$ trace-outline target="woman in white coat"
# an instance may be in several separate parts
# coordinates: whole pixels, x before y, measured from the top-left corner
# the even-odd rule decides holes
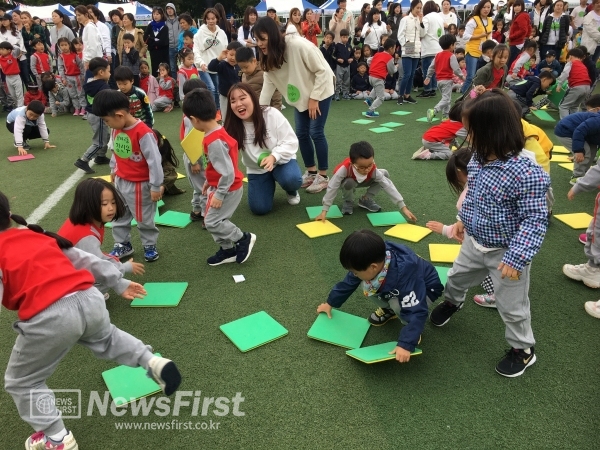
[[[80,5],[75,8],[75,13],[77,21],[83,28],[82,34],[83,50],[83,62],[86,72],[89,72],[89,62],[96,57],[103,57],[103,51],[100,34],[96,26],[92,21],[89,15],[87,7],[82,5]],[[89,77],[90,73],[86,73],[86,81]]]
[[[421,0],[412,0],[410,6],[410,11],[408,15],[402,18],[398,31],[398,41],[402,49],[402,66],[404,74],[400,86],[397,103],[400,104],[406,103],[413,104],[418,103],[410,96],[413,86],[414,74],[417,68],[420,57],[421,49],[421,40],[425,35],[425,28],[422,22],[423,18]]]
[[[600,55],[600,0],[594,0],[592,4],[593,9],[584,17],[583,24],[583,29],[581,41],[581,45],[585,46],[592,57],[593,62],[596,63]]]
[[[439,44],[439,39],[444,33],[444,20],[441,15],[437,12],[437,5],[435,1],[429,0],[423,5],[423,25],[425,30],[425,34],[421,40],[421,56],[422,70],[424,77],[434,59],[436,54],[442,51],[441,47]],[[430,82],[418,96],[423,98],[435,96],[437,88],[437,81],[435,75],[431,78]]]
[[[258,18],[258,14],[256,9],[252,6],[248,6],[245,11],[242,25],[238,29],[238,41],[244,46],[253,48],[256,57],[259,58],[256,41],[254,37],[253,30],[254,25]]]
[[[377,8],[372,8],[367,17],[367,22],[363,27],[361,36],[364,37],[364,45],[368,45],[371,49],[371,53],[372,55],[377,52],[381,42],[381,36],[387,32],[387,26],[385,22],[381,21],[381,13]]]

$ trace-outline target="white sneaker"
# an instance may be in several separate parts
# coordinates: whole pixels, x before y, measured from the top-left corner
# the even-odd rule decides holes
[[[575,265],[565,264],[563,267],[563,273],[568,277],[572,279],[577,281],[581,281],[587,286],[591,288],[600,288],[600,268],[596,268],[592,267],[587,263],[583,264]]]
[[[414,152],[411,158],[413,160],[414,160],[418,159],[419,155],[425,151],[426,150],[422,145],[418,150]]]
[[[585,309],[588,314],[596,318],[600,318],[600,300],[595,302],[594,301],[590,301],[585,303]]]
[[[153,356],[148,364],[148,374],[158,383],[162,390],[167,395],[172,395],[177,389],[181,382],[181,375],[175,364],[171,360],[157,356]]]
[[[307,170],[302,176],[302,181],[301,188],[306,188],[313,184],[315,177],[316,179],[316,174],[310,174]]]
[[[300,202],[300,196],[298,192],[297,191],[295,195],[293,195],[287,194],[287,198],[288,204],[292,205],[293,206],[298,205]]]
[[[306,192],[311,193],[317,193],[327,188],[329,179],[325,176],[318,174],[317,175],[312,184],[306,188]]]

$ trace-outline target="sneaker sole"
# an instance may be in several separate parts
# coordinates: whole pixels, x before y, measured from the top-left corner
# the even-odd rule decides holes
[[[593,289],[597,289],[600,288],[600,282],[594,281],[590,281],[588,278],[573,274],[569,272],[563,267],[562,272],[569,278],[576,281],[581,281],[588,287]]]
[[[145,261],[148,262],[153,262],[159,259],[159,255],[158,255],[154,258],[148,258],[144,257]]]
[[[517,377],[523,374],[527,368],[531,366],[536,362],[537,358],[535,353],[534,353],[529,363],[519,372],[512,374],[508,374],[500,372],[496,367],[496,372],[500,375],[504,376],[505,377],[512,378]]]
[[[130,256],[134,254],[135,250],[130,251],[132,252],[128,252],[119,256],[111,253],[109,253],[110,256],[115,257],[119,259],[121,259]]]
[[[487,303],[480,303],[474,299],[473,298],[474,303],[478,305],[479,306],[486,308],[492,308],[497,309],[497,307],[494,303],[494,305],[491,305]]]
[[[588,241],[585,241],[579,238],[579,240],[578,238],[579,242],[585,245],[587,242]]]
[[[596,302],[586,302],[584,306],[587,313],[593,317],[596,318],[600,319],[600,315],[596,310],[594,306]],[[588,307],[588,303],[590,304]]]
[[[315,189],[310,190],[310,186],[311,187],[315,185],[313,184],[306,188],[306,192],[311,194],[318,193],[326,189],[327,189],[327,185],[323,186],[322,187],[319,183],[318,187],[313,188]]]
[[[248,252],[246,256],[240,263],[241,264],[245,262],[249,257],[254,246],[256,241],[256,235],[252,233],[250,233],[251,237],[250,242],[248,249]]]
[[[362,205],[359,201],[358,206],[360,207],[374,213],[379,212],[381,211],[381,207],[378,209],[371,209],[364,205]]]
[[[440,324],[435,323],[431,318],[431,313],[430,316],[430,321],[434,326],[441,327],[448,323],[450,320],[452,316],[451,316],[444,322]],[[464,301],[463,303],[461,303],[458,309],[454,314],[462,309],[464,305]]]
[[[396,319],[398,319],[398,316],[392,316],[394,317],[390,317],[388,320],[384,321],[386,322],[374,323],[370,320],[368,320],[371,325],[374,326],[382,326],[389,322],[390,321]]]
[[[229,263],[235,263],[236,261],[236,256],[233,256],[231,257],[216,263],[208,263],[208,265],[213,267],[216,266]]]
[[[172,395],[177,389],[181,383],[181,375],[174,362],[170,361],[161,369],[160,377],[165,384],[163,392],[168,396]]]

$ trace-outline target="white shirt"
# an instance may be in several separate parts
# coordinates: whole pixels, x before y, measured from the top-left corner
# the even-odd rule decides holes
[[[104,55],[111,56],[111,41],[110,30],[108,26],[104,23],[99,21],[95,24],[99,32],[102,42],[102,48]]]
[[[586,11],[586,7],[576,6],[578,7],[573,8],[573,9],[570,15],[573,19],[573,22],[575,26],[575,28],[578,28],[582,26],[584,18],[586,14],[585,9]]]
[[[445,25],[449,25],[452,24],[456,25],[458,24],[457,20],[457,16],[453,12],[449,12],[447,15],[442,12],[439,13],[439,14],[443,21]]]
[[[382,21],[380,26],[376,23],[371,24],[367,23],[364,25],[361,36],[365,36],[364,44],[369,46],[372,50],[377,50],[380,44],[382,34],[387,33],[387,27]],[[367,36],[366,32],[370,29],[370,32]]]

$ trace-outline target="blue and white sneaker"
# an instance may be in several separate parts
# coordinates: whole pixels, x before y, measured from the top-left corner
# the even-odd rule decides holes
[[[371,107],[372,103],[373,103],[373,99],[369,97],[367,97],[364,99],[364,103],[369,107]]]
[[[133,254],[134,250],[130,242],[127,242],[123,243],[117,243],[114,245],[113,250],[108,254],[111,256],[116,257],[120,259],[128,256]]]
[[[366,117],[379,117],[379,113],[376,111],[372,111],[370,110],[365,113]]]
[[[147,245],[149,246],[144,246],[144,255],[145,261],[150,262],[156,261],[159,258],[159,254],[157,250],[155,245]]]

